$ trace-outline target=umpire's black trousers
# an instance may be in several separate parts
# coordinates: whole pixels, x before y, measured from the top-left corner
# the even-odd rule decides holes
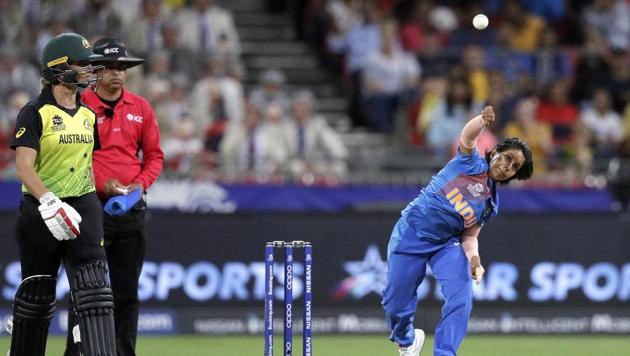
[[[120,216],[111,216],[104,213],[104,235],[105,247],[109,269],[110,278],[115,304],[115,322],[117,349],[117,356],[131,356],[136,355],[135,350],[137,331],[139,306],[138,291],[138,282],[145,254],[146,235],[145,230],[146,208],[142,200],[138,205],[127,214]],[[73,342],[71,333],[68,334],[66,356],[78,356],[78,349]],[[68,324],[70,329],[75,323],[73,313],[69,313]]]

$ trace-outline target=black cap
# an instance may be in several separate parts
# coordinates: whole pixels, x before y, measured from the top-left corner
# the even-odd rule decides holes
[[[145,59],[129,56],[126,48],[123,42],[115,38],[102,38],[93,43],[93,50],[95,54],[99,54],[104,57],[93,61],[95,63],[115,62],[124,63],[128,69],[129,68],[145,63]]]

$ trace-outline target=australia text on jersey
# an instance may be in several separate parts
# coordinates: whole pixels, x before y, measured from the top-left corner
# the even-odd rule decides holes
[[[93,143],[93,135],[89,134],[61,134],[59,137],[59,144],[89,144]]]

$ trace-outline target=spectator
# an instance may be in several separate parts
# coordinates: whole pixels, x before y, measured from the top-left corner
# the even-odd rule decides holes
[[[477,102],[484,102],[488,100],[490,91],[489,80],[489,74],[485,67],[485,53],[483,47],[475,45],[465,46],[463,50],[463,64],[467,79],[471,88],[473,100]]]
[[[174,123],[170,130],[170,135],[164,137],[161,144],[164,154],[165,165],[170,168],[171,172],[184,177],[189,176],[195,169],[197,162],[196,158],[201,155],[204,148],[204,141],[196,134],[194,121],[186,117],[182,117],[180,120]]]
[[[283,139],[282,126],[283,113],[281,105],[274,103],[270,105],[263,111],[256,105],[250,102],[247,106],[245,118],[242,122],[233,122],[229,123],[224,137],[220,145],[220,153],[222,160],[222,169],[229,176],[238,175],[236,176],[260,175],[267,176],[281,172],[284,164],[288,157],[287,142]]]
[[[532,75],[532,58],[530,54],[514,50],[511,42],[515,34],[513,26],[504,23],[498,26],[496,34],[496,46],[487,49],[486,54],[486,67],[490,70],[499,70],[508,83],[517,83],[524,76]]]
[[[297,177],[310,173],[318,175],[341,177],[345,174],[347,169],[345,160],[348,156],[348,151],[340,137],[328,124],[323,116],[314,114],[314,96],[310,91],[302,90],[295,94],[292,105],[292,119],[286,123],[286,134],[289,153],[291,160],[289,166],[290,173]]]
[[[201,140],[205,127],[204,123],[199,120],[193,120],[188,113],[189,109],[188,97],[189,85],[187,78],[183,75],[172,76],[171,81],[164,81],[164,85],[159,88],[153,88],[152,92],[150,96],[160,128],[163,137],[167,138],[174,135],[179,123],[185,120],[191,121],[193,136]]]
[[[380,16],[380,13],[372,1],[367,1],[364,5],[362,11],[362,22],[356,25],[348,33],[333,33],[327,38],[328,48],[330,52],[343,55],[345,64],[344,75],[347,76],[350,91],[349,100],[349,106],[348,110],[354,126],[366,126],[365,118],[360,105],[361,74],[368,57],[371,53],[378,51],[380,44],[380,29],[378,24]]]
[[[30,98],[34,98],[40,91],[40,76],[37,70],[34,66],[20,58],[19,54],[11,47],[7,46],[0,50],[0,82],[0,100],[4,100],[16,90],[19,89],[26,91]]]
[[[362,22],[358,23],[349,31],[345,33],[341,32],[334,32],[328,39],[328,49],[334,53],[343,53],[346,57],[346,73],[350,75],[354,75],[361,71],[369,55],[378,50],[380,43],[380,30],[379,25],[380,13],[372,1],[366,1],[362,9]]]
[[[329,0],[326,5],[326,13],[330,16],[331,20],[330,26],[332,26],[334,32],[340,35],[345,35],[361,21],[360,11],[362,0]]]
[[[17,117],[22,107],[28,103],[31,98],[27,92],[19,90],[9,96],[6,107],[0,106],[0,179],[15,173],[14,167],[15,169],[13,150],[11,150],[9,146],[13,138],[13,134]]]
[[[21,8],[21,5],[19,1],[5,0],[0,0],[0,49],[6,45],[10,45],[18,42],[23,33],[25,22],[25,17]]]
[[[610,78],[610,67],[606,59],[605,55],[607,48],[604,38],[597,33],[592,31],[586,31],[585,40],[574,70],[573,79],[574,83],[571,94],[572,100],[581,105],[591,99],[593,93],[595,88],[604,86],[606,78]]]
[[[538,119],[551,125],[553,133],[553,142],[557,149],[561,149],[567,145],[574,145],[574,130],[578,120],[578,110],[576,106],[568,100],[567,83],[562,81],[552,83],[547,87],[545,95],[538,108]]]
[[[197,78],[204,69],[203,63],[207,56],[202,54],[194,53],[192,50],[185,47],[180,43],[179,30],[177,23],[171,20],[167,20],[162,23],[161,30],[161,37],[162,41],[161,45],[161,49],[167,53],[169,58],[170,68],[172,71],[186,74],[187,78]]]
[[[503,20],[505,25],[511,28],[512,32],[510,39],[511,48],[518,51],[527,52],[533,52],[539,46],[540,34],[543,30],[545,26],[545,20],[529,12],[525,7],[520,0],[505,0],[503,9],[504,15]]]
[[[414,5],[410,19],[402,25],[400,37],[401,39],[401,44],[404,50],[414,53],[419,54],[424,51],[425,41],[426,41],[425,36],[429,35],[430,30],[425,19],[428,18],[431,8],[433,5],[432,1],[417,1]]]
[[[59,17],[53,16],[46,23],[46,27],[39,31],[36,38],[35,51],[36,56],[41,56],[43,50],[46,43],[54,37],[62,33],[71,32],[65,20]]]
[[[427,143],[438,160],[443,161],[448,159],[451,152],[452,145],[457,139],[462,129],[469,118],[475,116],[474,114],[481,109],[480,103],[474,103],[470,91],[470,87],[466,81],[459,79],[449,81],[445,99],[441,99],[431,114],[431,118],[426,137]]]
[[[206,147],[213,152],[218,152],[220,143],[228,123],[233,122],[241,122],[243,119],[244,95],[241,83],[237,80],[227,75],[227,69],[226,60],[220,56],[215,56],[208,60],[207,66],[210,68],[206,70],[207,75],[194,86],[190,100],[190,104],[191,114],[196,122],[201,122],[204,124]]]
[[[290,99],[283,87],[286,79],[283,73],[278,70],[272,69],[268,69],[261,74],[259,81],[261,86],[253,90],[250,94],[250,101],[259,107],[264,111],[271,103],[278,103],[286,113],[289,111],[290,105]]]
[[[417,107],[413,109],[412,113],[411,124],[412,131],[411,136],[412,143],[419,145],[424,145],[426,132],[431,123],[435,109],[439,105],[441,105],[442,99],[445,95],[448,81],[443,77],[429,77],[424,79],[421,85],[422,97],[417,100]]]
[[[568,78],[571,73],[570,61],[566,53],[559,48],[557,36],[552,27],[546,27],[540,34],[540,46],[533,56],[533,68],[534,76],[538,86],[542,87],[551,82]]]
[[[630,44],[630,11],[626,2],[622,0],[593,0],[589,5],[585,7],[582,13],[582,22],[583,28],[595,30],[606,39],[610,47],[628,49]]]
[[[169,82],[171,77],[180,74],[172,70],[170,57],[167,51],[162,50],[150,54],[148,61],[148,65],[149,69],[144,80],[144,92],[150,92],[153,86],[163,81]],[[149,96],[149,101],[153,102],[153,99]]]
[[[613,109],[619,113],[624,110],[625,103],[630,102],[630,67],[628,50],[619,48],[612,48],[608,57],[608,61],[610,68],[609,76],[605,77],[603,85],[608,89],[612,96],[612,101]]]
[[[178,27],[180,31],[180,41],[183,46],[197,52],[217,54],[228,54],[238,56],[240,53],[240,46],[238,34],[235,27],[231,13],[213,4],[213,0],[194,0],[191,8],[185,8],[179,13],[178,22]]]
[[[368,57],[364,70],[362,88],[363,96],[363,105],[370,127],[380,132],[389,132],[393,130],[399,98],[407,91],[417,87],[419,81],[420,71],[417,61],[400,50],[397,40],[397,25],[395,21],[386,21],[381,28],[381,49]]]
[[[623,138],[623,124],[619,114],[612,109],[610,93],[606,89],[600,88],[595,90],[592,101],[592,106],[586,108],[581,112],[580,117],[581,122],[587,130],[590,138],[590,145],[595,158],[599,158],[610,159],[616,153],[618,145]]]
[[[458,25],[458,20],[455,13],[454,9],[448,6],[444,5],[438,5],[432,7],[429,12],[427,20],[433,29],[440,33],[444,36],[448,36]]]
[[[519,101],[514,112],[514,119],[509,122],[505,127],[503,133],[505,137],[519,137],[528,143],[532,153],[532,158],[537,172],[546,172],[546,158],[550,156],[553,152],[552,131],[550,124],[538,121],[536,116],[538,103],[536,99],[532,98],[527,98]]]
[[[142,0],[140,5],[139,14],[125,27],[126,41],[130,48],[135,48],[138,54],[146,55],[156,50],[163,48],[162,27],[167,15],[167,9],[159,0]]]
[[[0,111],[0,132],[9,135],[7,138],[9,140],[4,142],[10,142],[10,135],[14,131],[15,125],[15,121],[18,115],[21,108],[29,102],[31,98],[30,94],[25,91],[21,90],[17,90],[9,95],[6,107],[2,107]]]
[[[567,4],[564,0],[529,0],[522,2],[525,7],[531,12],[535,15],[542,17],[548,22],[552,24],[560,21],[566,17],[567,12],[566,8]]]
[[[87,38],[93,38],[105,36],[112,37],[121,37],[123,28],[123,22],[121,17],[113,8],[109,0],[87,0],[75,12],[70,18],[69,26],[74,30]]]
[[[513,118],[513,114],[516,106],[519,100],[535,95],[535,91],[529,87],[528,76],[522,76],[518,83],[508,83],[503,76],[501,72],[495,70],[488,73],[490,91],[486,105],[491,105],[498,115],[494,125],[489,128],[498,134]]]

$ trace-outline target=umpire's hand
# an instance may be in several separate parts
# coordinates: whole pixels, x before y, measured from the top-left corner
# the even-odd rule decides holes
[[[120,183],[117,179],[111,178],[107,180],[106,179],[103,190],[106,195],[109,196],[126,195],[128,192],[127,187]]]

